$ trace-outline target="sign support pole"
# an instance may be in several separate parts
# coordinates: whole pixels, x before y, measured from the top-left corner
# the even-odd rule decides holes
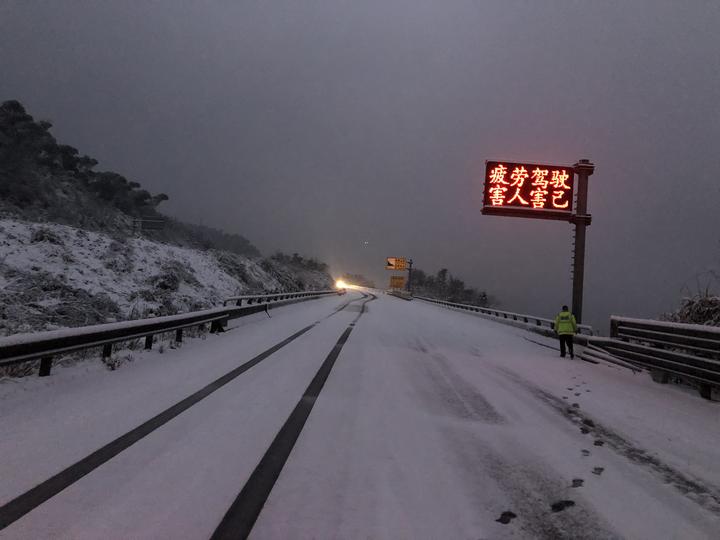
[[[573,166],[578,176],[576,214],[572,216],[572,221],[575,225],[575,239],[573,269],[572,302],[572,311],[578,324],[582,324],[583,296],[585,257],[586,227],[590,224],[591,216],[587,213],[588,177],[594,173],[594,164],[587,159],[581,159]]]
[[[409,258],[407,262],[408,266],[408,278],[406,286],[407,291],[412,294],[412,270],[413,260]]]

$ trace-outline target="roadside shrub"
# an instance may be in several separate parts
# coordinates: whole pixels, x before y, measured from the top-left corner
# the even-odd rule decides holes
[[[48,228],[42,227],[34,230],[31,236],[31,243],[39,243],[43,242],[61,246],[65,245],[62,239],[55,232]]]
[[[720,296],[708,294],[700,294],[693,297],[688,297],[683,299],[680,307],[674,312],[663,315],[661,319],[666,321],[690,324],[696,324],[714,326],[720,326]]]

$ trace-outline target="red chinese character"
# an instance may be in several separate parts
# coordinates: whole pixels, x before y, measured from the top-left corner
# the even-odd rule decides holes
[[[502,186],[497,185],[489,189],[490,201],[493,206],[502,206],[505,201],[505,193],[509,188]]]
[[[566,200],[563,205],[557,201],[564,196],[566,192],[564,191],[553,191],[553,199],[552,204],[554,208],[563,209],[568,208],[569,204],[569,200]]]
[[[552,172],[552,183],[553,187],[557,189],[570,190],[570,186],[565,183],[569,178],[568,173],[563,169],[562,171],[554,170]]]
[[[509,200],[508,199],[508,204],[510,204],[517,199],[520,201],[520,204],[525,205],[529,205],[529,202],[523,199],[520,195],[520,187],[518,187],[517,186],[515,195]]]
[[[533,208],[544,208],[546,201],[546,197],[549,191],[542,189],[539,185],[538,188],[530,192],[531,200]]]
[[[527,170],[522,166],[516,167],[511,175],[512,182],[510,186],[517,186],[522,189],[525,180],[528,176]]]
[[[549,172],[547,169],[536,168],[532,173],[532,177],[533,181],[532,184],[533,186],[542,188],[543,190],[547,189],[549,181],[547,179]]]
[[[490,173],[489,180],[491,184],[509,184],[505,180],[505,176],[507,172],[507,167],[499,163],[495,168],[492,169]]]

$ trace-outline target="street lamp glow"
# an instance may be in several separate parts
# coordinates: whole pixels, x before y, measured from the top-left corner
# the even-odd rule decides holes
[[[336,288],[341,289],[343,289],[348,288],[348,284],[346,284],[343,280],[339,279],[338,279],[335,284]]]

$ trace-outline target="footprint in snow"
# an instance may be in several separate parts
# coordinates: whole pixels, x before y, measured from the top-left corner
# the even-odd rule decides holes
[[[582,487],[585,480],[576,478],[572,480],[572,486],[570,487],[575,488]]]
[[[600,440],[595,440],[593,444],[596,446],[602,446],[604,445],[604,441]]]
[[[592,473],[599,476],[600,475],[603,473],[604,469],[603,467],[594,467]]]
[[[583,422],[586,426],[593,427],[595,427],[595,425],[593,421],[589,419],[584,419]]]
[[[586,427],[581,427],[580,429],[581,433],[585,434],[589,433],[590,430]]]
[[[573,402],[572,407],[577,408],[579,408],[579,404],[578,403],[574,403]]]
[[[502,524],[506,524],[510,523],[511,520],[517,517],[517,515],[511,511],[504,511],[499,518],[494,521],[501,523]]]
[[[575,502],[571,500],[563,500],[555,502],[551,506],[552,512],[559,512],[564,510],[575,505]]]
[[[586,457],[590,455],[590,451],[585,449],[582,449],[581,451],[582,455]]]
[[[578,393],[573,394],[576,396],[580,396],[582,394],[578,392]]]
[[[568,399],[568,396],[564,396],[561,398],[565,399]]]

